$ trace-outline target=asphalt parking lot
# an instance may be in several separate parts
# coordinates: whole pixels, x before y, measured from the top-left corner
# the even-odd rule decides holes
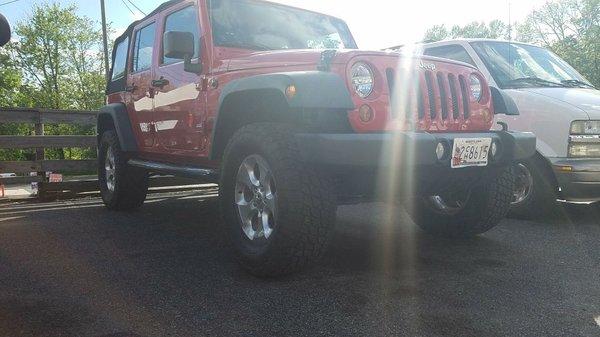
[[[149,201],[139,212],[122,214],[107,212],[97,198],[55,203],[0,204],[0,336],[316,336],[320,335],[493,336],[600,336],[600,215],[594,209],[580,208],[574,219],[548,223],[506,220],[495,229],[478,238],[464,241],[450,241],[429,237],[416,230],[401,209],[378,204],[340,207],[334,242],[324,259],[312,270],[280,280],[260,280],[246,274],[235,263],[219,233],[220,222],[213,191],[151,196]]]

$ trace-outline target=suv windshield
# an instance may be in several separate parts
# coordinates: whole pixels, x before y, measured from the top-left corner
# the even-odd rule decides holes
[[[356,45],[347,26],[343,21],[329,16],[275,4],[248,0],[210,0],[210,13],[214,44],[217,46],[256,50],[311,49],[355,49]]]
[[[538,87],[591,87],[588,81],[568,64],[547,49],[523,44],[503,42],[481,42],[471,42],[474,49],[485,64],[494,79],[501,88]]]

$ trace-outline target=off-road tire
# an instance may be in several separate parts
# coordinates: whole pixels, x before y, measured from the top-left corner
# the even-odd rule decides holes
[[[106,207],[111,210],[126,211],[137,209],[143,204],[146,198],[148,187],[148,173],[142,169],[127,165],[128,156],[121,150],[119,141],[115,131],[110,130],[103,133],[100,139],[98,158],[98,173],[101,196]],[[105,165],[105,161],[109,147],[111,148],[114,156],[115,172],[115,176],[114,191],[110,191],[107,185],[107,181]]]
[[[301,160],[297,144],[293,136],[295,130],[289,126],[273,123],[258,123],[245,126],[238,130],[230,140],[224,152],[221,170],[219,189],[221,210],[226,227],[226,232],[236,257],[241,266],[253,275],[260,277],[275,277],[296,272],[310,265],[324,253],[331,236],[335,220],[336,206],[332,185],[328,178],[318,173],[315,168]],[[260,245],[249,239],[242,230],[240,216],[235,200],[236,177],[240,166],[244,159],[256,154],[265,159],[271,169],[277,189],[277,218],[272,235]]]
[[[495,227],[509,212],[513,188],[513,178],[512,168],[505,168],[498,171],[494,177],[487,182],[473,187],[466,203],[458,212],[451,214],[439,212],[432,204],[429,198],[417,198],[412,205],[408,205],[407,210],[417,225],[426,232],[435,235],[449,237],[469,237],[483,233]]]
[[[562,208],[556,206],[556,202],[557,196],[556,191],[555,180],[550,169],[542,158],[536,157],[520,162],[520,164],[524,165],[529,171],[533,180],[533,183],[529,197],[518,204],[512,204],[509,216],[522,219],[532,219],[550,217],[554,217],[560,214],[559,210]]]

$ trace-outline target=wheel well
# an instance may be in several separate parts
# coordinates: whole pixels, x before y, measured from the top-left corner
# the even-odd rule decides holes
[[[289,104],[280,91],[273,89],[258,89],[256,90],[249,90],[228,95],[222,103],[218,115],[214,131],[211,158],[216,159],[222,155],[229,140],[238,129],[248,124],[259,122],[293,122],[295,114],[291,113]]]
[[[104,113],[98,115],[97,126],[97,135],[99,139],[105,131],[110,130],[114,130],[115,128],[113,119],[111,115]]]
[[[327,132],[348,133],[353,131],[348,118],[346,109],[317,109],[291,108],[281,91],[274,89],[254,89],[230,94],[221,104],[213,134],[212,147],[210,158],[214,160],[221,157],[229,140],[237,130],[246,125],[259,122],[290,123],[305,132]]]

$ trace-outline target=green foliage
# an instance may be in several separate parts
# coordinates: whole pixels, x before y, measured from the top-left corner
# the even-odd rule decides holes
[[[472,22],[464,26],[454,25],[449,29],[444,25],[436,25],[427,30],[424,40],[430,42],[448,39],[463,38],[490,38],[499,39],[508,37],[508,25],[499,20],[493,20],[488,24],[481,22]]]
[[[77,15],[75,5],[63,6],[57,3],[34,4],[28,18],[14,27],[15,40],[0,50],[0,107],[26,107],[71,110],[98,110],[104,102],[104,91],[105,87],[101,24],[86,17]],[[74,159],[93,158],[96,151],[88,149],[50,149],[45,151],[48,159]],[[45,125],[45,135],[93,134],[93,127],[82,127],[74,125]],[[19,135],[28,135],[33,133],[32,126],[28,125],[0,123],[0,134]],[[0,150],[0,160],[15,160],[24,159],[31,156],[31,151],[11,150]]]
[[[517,41],[536,44],[550,49],[574,67],[597,87],[600,87],[600,0],[554,0],[547,3],[539,9],[529,14],[524,22],[514,25],[512,37]],[[443,25],[436,25],[427,30],[424,40],[429,42],[455,38],[475,38],[510,39],[509,26],[500,20],[494,20],[488,24],[475,22],[462,26],[454,26],[449,30]]]

